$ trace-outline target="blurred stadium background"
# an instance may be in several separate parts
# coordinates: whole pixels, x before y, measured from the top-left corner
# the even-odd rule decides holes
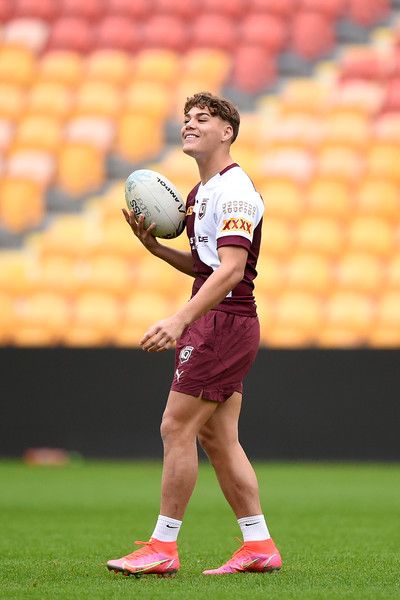
[[[0,346],[22,348],[135,347],[147,325],[170,313],[189,296],[190,280],[148,256],[134,240],[119,211],[124,204],[123,181],[132,170],[146,166],[164,172],[185,195],[198,179],[195,164],[181,153],[178,136],[184,99],[196,91],[207,90],[230,97],[240,108],[242,117],[241,133],[233,148],[233,158],[247,170],[266,201],[264,236],[256,289],[262,329],[262,344],[270,348],[391,349],[400,347],[400,0],[170,0],[0,0]],[[185,235],[169,243],[186,248]]]

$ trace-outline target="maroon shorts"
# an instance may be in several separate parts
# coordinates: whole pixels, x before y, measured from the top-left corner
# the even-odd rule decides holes
[[[241,316],[217,310],[211,310],[186,328],[176,344],[175,365],[175,372],[171,388],[172,390],[208,400],[219,402],[225,401],[236,391],[241,393],[243,388],[243,380],[254,360],[258,350],[260,337],[258,317]]]

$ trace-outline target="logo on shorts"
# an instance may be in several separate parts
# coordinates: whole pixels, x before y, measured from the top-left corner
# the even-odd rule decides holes
[[[202,199],[198,214],[198,218],[201,219],[205,216],[207,206],[208,198],[203,198],[205,199]]]
[[[191,346],[185,346],[181,351],[179,356],[180,362],[180,363],[184,363],[188,361],[191,355],[194,348]]]

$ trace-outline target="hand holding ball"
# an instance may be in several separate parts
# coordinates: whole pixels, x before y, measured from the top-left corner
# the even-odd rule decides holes
[[[125,198],[129,210],[133,210],[137,218],[142,213],[144,216],[144,225],[147,229],[153,222],[157,225],[152,233],[156,237],[171,239],[176,237],[181,234],[185,226],[185,215],[186,211],[185,204],[180,194],[172,183],[164,176],[154,171],[147,169],[141,169],[131,173],[127,179],[125,185]]]

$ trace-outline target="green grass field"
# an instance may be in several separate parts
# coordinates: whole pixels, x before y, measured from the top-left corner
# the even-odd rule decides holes
[[[0,597],[5,599],[70,600],[192,599],[223,600],[255,599],[278,600],[348,600],[393,600],[400,597],[400,465],[296,464],[256,463],[264,508],[270,528],[284,558],[284,569],[274,574],[243,574],[221,577],[205,577],[200,573],[204,568],[218,566],[239,545],[235,538],[240,531],[218,488],[212,471],[207,465],[201,466],[198,484],[188,510],[180,535],[181,571],[172,579],[122,577],[108,572],[105,567],[106,560],[131,551],[134,539],[148,539],[158,512],[159,481],[162,466],[157,463],[79,463],[64,467],[29,467],[17,462],[0,462],[1,491],[0,496]]]

